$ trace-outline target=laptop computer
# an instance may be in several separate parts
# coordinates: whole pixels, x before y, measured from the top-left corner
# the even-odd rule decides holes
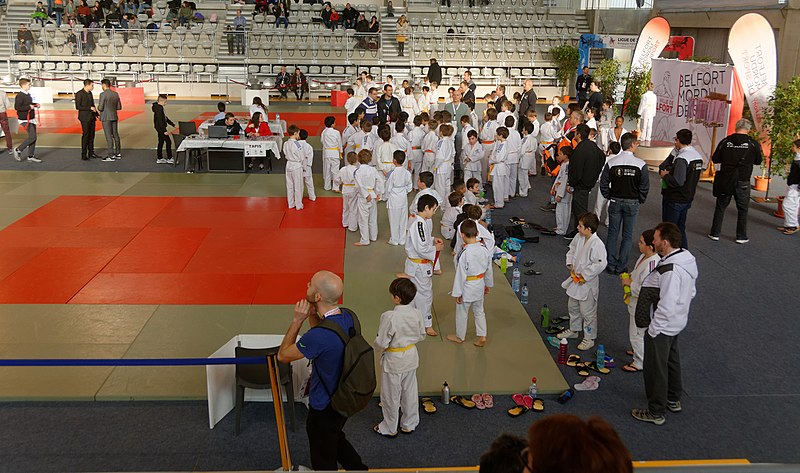
[[[223,138],[228,138],[227,130],[227,126],[219,126],[213,125],[208,127],[208,138],[214,138],[218,139]]]

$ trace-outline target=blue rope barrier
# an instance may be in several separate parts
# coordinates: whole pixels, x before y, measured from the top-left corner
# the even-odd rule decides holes
[[[0,367],[63,366],[79,367],[94,366],[191,366],[214,365],[245,364],[266,364],[266,357],[226,357],[224,358],[165,358],[143,359],[0,359]]]

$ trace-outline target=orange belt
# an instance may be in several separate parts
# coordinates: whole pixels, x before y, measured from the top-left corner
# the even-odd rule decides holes
[[[472,276],[468,276],[466,277],[466,281],[472,281],[477,280],[484,279],[485,275],[485,273],[483,273],[481,274]]]
[[[415,263],[420,264],[428,264],[432,263],[432,261],[427,259],[413,258],[407,258],[410,260]]]
[[[494,140],[490,141],[483,141],[482,144],[493,144],[494,142]]]
[[[421,146],[416,146],[415,148],[413,145],[411,149],[414,150],[420,150],[421,148]]]
[[[424,150],[424,152],[429,153],[434,153],[434,151],[429,149],[425,149],[427,150]]]

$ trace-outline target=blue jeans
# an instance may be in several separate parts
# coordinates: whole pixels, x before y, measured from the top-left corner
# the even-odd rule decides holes
[[[278,17],[276,20],[276,28],[280,26],[281,22],[282,24],[283,22],[285,29],[289,29],[288,28],[289,23],[288,18],[284,17]]]
[[[609,221],[608,236],[606,244],[608,264],[608,267],[617,271],[622,271],[626,267],[632,244],[633,236],[633,229],[636,223],[640,205],[638,200],[626,199],[616,199],[612,198],[608,207]],[[622,229],[622,240],[618,248],[617,241],[620,231],[620,226]]]
[[[682,238],[681,247],[688,250],[688,242],[686,232],[686,218],[688,211],[691,207],[692,203],[681,203],[662,200],[662,221],[675,223],[682,232]]]

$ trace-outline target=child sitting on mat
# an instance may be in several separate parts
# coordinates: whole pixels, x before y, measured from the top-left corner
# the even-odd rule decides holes
[[[411,304],[416,295],[417,290],[413,282],[404,278],[397,278],[389,285],[389,292],[395,305],[394,309],[381,314],[377,336],[373,345],[381,351],[381,399],[383,420],[372,428],[375,432],[381,435],[392,437],[396,436],[399,422],[399,429],[405,433],[412,433],[419,423],[418,392],[416,370],[419,365],[419,356],[415,345],[426,338],[425,328],[420,312]]]

